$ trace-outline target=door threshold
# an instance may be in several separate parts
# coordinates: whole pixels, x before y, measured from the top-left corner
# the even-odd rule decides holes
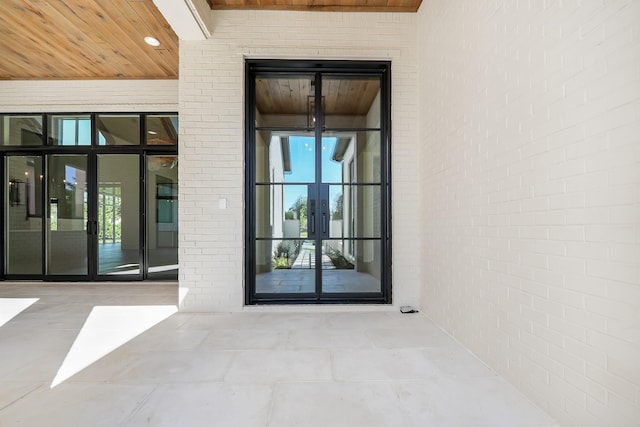
[[[276,313],[280,312],[287,313],[308,313],[312,312],[319,313],[334,313],[367,312],[395,312],[399,310],[399,306],[392,305],[370,304],[267,304],[263,305],[247,305],[242,308],[242,312],[271,312]]]

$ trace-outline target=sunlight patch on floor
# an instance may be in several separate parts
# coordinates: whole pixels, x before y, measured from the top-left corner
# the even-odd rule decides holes
[[[177,312],[176,305],[158,306],[153,306],[97,306],[93,308],[56,375],[50,387],[53,388],[131,340]]]
[[[189,288],[184,287],[180,287],[179,290],[178,305],[181,307],[185,299],[189,292]]]
[[[20,313],[26,309],[39,300],[39,298],[0,298],[0,327],[8,322]]]

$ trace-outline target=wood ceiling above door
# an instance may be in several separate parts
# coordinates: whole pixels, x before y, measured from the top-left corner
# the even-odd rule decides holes
[[[261,114],[305,115],[309,113],[309,100],[315,89],[310,78],[296,77],[298,78],[256,78],[256,107]],[[326,79],[324,84],[323,99],[325,115],[366,115],[369,111],[374,100],[380,89],[380,84],[377,78],[358,78],[354,79]]]
[[[0,0],[0,79],[99,79],[164,78],[174,79],[178,77],[178,38],[151,0],[98,0],[94,1],[78,0]],[[148,46],[143,40],[145,36],[153,36],[162,43],[157,47]]]
[[[57,79],[178,79],[178,37],[151,0],[0,0],[0,80]],[[416,12],[422,0],[207,0],[212,9],[265,9],[286,10]],[[144,36],[153,36],[161,42],[160,46],[154,47],[144,44]]]
[[[368,11],[393,12],[417,12],[422,0],[207,0],[212,9],[250,9],[273,10],[291,10],[314,11],[341,11],[345,12]]]

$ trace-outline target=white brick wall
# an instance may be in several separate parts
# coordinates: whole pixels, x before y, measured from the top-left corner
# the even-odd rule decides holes
[[[458,1],[424,0],[417,18],[420,91],[419,129],[422,152],[423,233],[422,238],[422,305],[432,318],[566,426],[640,426],[640,2],[631,0],[491,1],[462,0]]]
[[[124,80],[118,81],[100,80],[94,81],[88,80],[76,81],[72,80],[64,81],[0,81],[0,112],[149,112],[172,112],[178,110],[178,80]]]
[[[244,58],[341,59],[383,59],[392,61],[393,121],[393,262],[394,304],[416,304],[418,300],[419,262],[419,242],[415,237],[418,221],[419,198],[417,194],[419,169],[417,155],[417,79],[415,14],[277,12],[258,11],[213,11],[214,34],[211,40],[182,42],[180,46],[180,199],[182,210],[180,221],[180,284],[184,299],[181,309],[195,311],[224,310],[240,310],[243,304],[243,265],[244,117]],[[222,211],[218,205],[221,198],[228,199],[228,208]]]

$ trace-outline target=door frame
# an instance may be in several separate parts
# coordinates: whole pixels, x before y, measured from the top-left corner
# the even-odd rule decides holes
[[[392,258],[391,229],[391,61],[332,61],[245,59],[245,206],[244,285],[246,305],[265,304],[309,303],[388,304],[392,303],[391,262]],[[380,163],[381,171],[380,194],[382,206],[381,213],[381,235],[379,239],[381,247],[381,292],[364,293],[350,292],[327,294],[322,292],[322,271],[321,264],[322,250],[316,250],[315,295],[284,293],[256,294],[256,210],[254,206],[256,191],[256,160],[255,156],[256,126],[255,106],[256,102],[256,87],[255,80],[257,75],[313,75],[317,78],[334,74],[338,76],[352,75],[357,76],[376,76],[380,78],[381,117],[380,128]],[[321,103],[315,101],[315,117],[320,118],[312,129],[317,146],[321,146],[323,134],[322,118],[324,114]],[[316,181],[310,185],[316,188],[317,194],[323,186],[322,180],[318,178],[321,171],[322,156],[316,155]],[[315,84],[315,99],[321,99],[322,92],[321,84]],[[300,128],[288,127],[292,131],[311,131],[311,128]],[[316,236],[313,240],[317,242],[321,237]],[[318,219],[316,225],[321,223]],[[344,129],[350,131],[355,129]]]

